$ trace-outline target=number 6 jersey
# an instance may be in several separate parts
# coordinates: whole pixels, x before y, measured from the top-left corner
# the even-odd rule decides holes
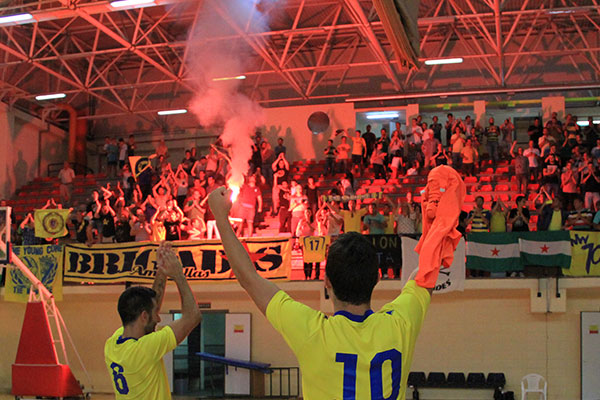
[[[415,344],[430,301],[430,296],[427,290],[416,285],[415,281],[409,281],[396,299],[382,307],[378,312],[368,311],[363,315],[354,315],[342,310],[330,317],[290,298],[285,292],[279,291],[271,300],[267,308],[266,316],[276,330],[280,332],[297,357],[302,375],[303,397],[308,400],[405,399],[407,380]]]
[[[161,399],[171,399],[170,389],[166,374],[164,363],[162,359],[165,354],[173,349],[178,345],[173,331],[169,326],[165,327],[155,332],[145,335],[138,339],[122,337],[123,327],[117,329],[113,335],[106,341],[104,350],[105,360],[117,399]]]

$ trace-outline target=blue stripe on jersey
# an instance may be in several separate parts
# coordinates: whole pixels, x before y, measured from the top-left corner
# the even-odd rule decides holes
[[[368,310],[363,314],[365,315],[359,315],[353,314],[347,311],[342,310],[335,312],[334,316],[340,315],[345,317],[349,319],[354,322],[364,322],[370,315],[374,313],[372,310]]]
[[[121,336],[119,336],[116,343],[119,344],[121,344],[131,339],[132,340],[138,340],[132,337],[128,337],[124,338]]]

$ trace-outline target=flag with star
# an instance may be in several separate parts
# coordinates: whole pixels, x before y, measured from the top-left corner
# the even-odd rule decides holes
[[[482,270],[494,272],[509,271],[523,271],[523,265],[521,262],[518,235],[511,233],[485,233],[470,233],[467,237],[467,246],[466,253],[467,257],[466,266],[469,269]]]
[[[520,233],[519,244],[522,265],[569,268],[571,264],[571,252],[570,231],[539,231],[537,232]]]

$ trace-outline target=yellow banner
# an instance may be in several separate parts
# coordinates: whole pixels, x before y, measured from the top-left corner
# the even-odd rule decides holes
[[[129,156],[129,160],[131,171],[133,175],[136,180],[142,172],[143,172],[151,166],[150,161],[148,157],[133,156]]]
[[[564,276],[600,276],[600,232],[570,231],[571,245],[571,265],[570,269],[563,269]]]
[[[70,213],[70,209],[37,209],[34,214],[35,228],[35,236],[42,238],[56,238],[63,237],[68,234],[67,223],[66,225],[67,219]]]
[[[54,296],[55,300],[59,301],[62,300],[62,276],[63,254],[63,246],[57,245],[41,245],[37,246],[13,246],[13,253],[20,259]],[[20,302],[27,302],[29,297],[29,292],[31,287],[31,283],[16,266],[12,266],[6,269],[5,298],[6,301]]]
[[[153,280],[156,272],[156,249],[159,243],[153,242],[128,243],[95,245],[91,247],[73,244],[65,246],[64,267],[64,281],[79,282],[111,283],[120,282],[148,282]],[[214,281],[235,279],[233,272],[224,252],[221,242],[216,240],[204,241],[184,241],[172,243],[183,265],[186,277],[191,281]],[[251,238],[243,241],[257,270],[262,277],[273,279],[281,278],[289,279],[291,268],[291,240],[287,238]]]

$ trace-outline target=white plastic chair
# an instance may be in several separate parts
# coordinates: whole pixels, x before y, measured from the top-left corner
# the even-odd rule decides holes
[[[521,400],[527,400],[527,393],[539,393],[542,399],[545,400],[547,399],[547,382],[544,377],[538,374],[528,374],[522,378],[521,383],[521,394],[522,392]]]

